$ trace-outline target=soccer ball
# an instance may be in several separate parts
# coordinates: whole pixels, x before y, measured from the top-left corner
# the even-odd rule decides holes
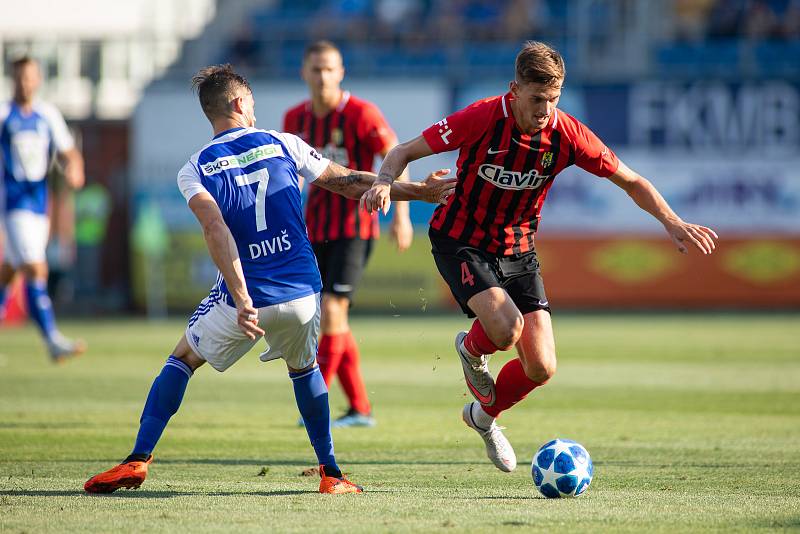
[[[531,468],[534,484],[546,498],[577,497],[581,495],[589,488],[593,475],[593,466],[589,453],[583,446],[572,440],[555,439],[542,445],[534,456]]]

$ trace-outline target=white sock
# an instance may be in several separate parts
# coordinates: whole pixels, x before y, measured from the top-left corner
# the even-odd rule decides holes
[[[484,411],[481,405],[477,402],[473,402],[470,408],[472,418],[474,422],[478,427],[483,429],[488,430],[494,422],[495,418]]]

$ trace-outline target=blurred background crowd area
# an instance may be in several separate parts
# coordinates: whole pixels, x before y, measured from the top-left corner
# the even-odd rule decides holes
[[[49,82],[45,90],[69,118],[115,119],[128,117],[145,85],[158,78],[186,79],[202,64],[230,61],[252,78],[296,79],[306,44],[320,38],[333,40],[342,49],[349,76],[363,78],[402,77],[436,77],[456,84],[484,77],[505,77],[522,40],[541,39],[555,46],[566,58],[569,82],[623,82],[647,77],[687,79],[711,76],[728,79],[800,76],[800,0],[345,0],[135,0],[117,4],[111,13],[101,0],[71,1],[31,0],[23,5],[7,0],[0,0],[6,15],[0,22],[0,94],[9,93],[8,64],[22,53],[30,53],[42,62]]]
[[[259,127],[280,129],[284,111],[309,96],[300,74],[303,50],[313,39],[332,39],[342,50],[347,73],[344,88],[377,104],[401,140],[412,138],[427,126],[478,99],[507,91],[516,54],[525,39],[545,40],[565,55],[567,78],[559,107],[587,124],[632,167],[653,181],[681,216],[713,227],[723,236],[718,253],[711,259],[676,255],[657,224],[614,188],[573,168],[559,176],[549,194],[537,240],[551,301],[572,308],[800,308],[800,0],[128,0],[111,4],[104,0],[0,0],[0,100],[11,97],[10,62],[26,53],[40,62],[45,79],[39,96],[55,104],[65,116],[86,158],[87,187],[77,194],[62,187],[54,166],[50,261],[56,304],[77,313],[188,310],[206,294],[216,275],[195,222],[175,184],[176,173],[190,155],[208,140],[210,129],[189,89],[189,79],[201,66],[228,61],[249,77],[256,97]],[[433,265],[424,229],[432,208],[415,204],[410,211],[417,235],[411,251],[397,256],[387,239],[380,240],[356,300],[357,309],[424,311],[453,305]],[[433,168],[455,167],[451,154],[412,164],[412,176],[420,177]]]
[[[410,75],[441,71],[452,76],[482,74],[504,67],[508,49],[515,49],[521,40],[533,38],[548,40],[563,50],[571,66],[583,77],[603,77],[596,67],[599,61],[606,76],[667,72],[694,72],[719,62],[740,63],[755,74],[794,67],[781,58],[793,56],[796,68],[800,54],[800,0],[671,0],[651,2],[632,0],[279,0],[270,5],[252,9],[247,23],[235,37],[227,54],[238,63],[279,75],[289,75],[296,70],[296,62],[281,62],[274,47],[277,43],[289,58],[297,57],[297,49],[309,40],[323,37],[337,40],[349,57],[350,69],[361,74],[400,70]]]

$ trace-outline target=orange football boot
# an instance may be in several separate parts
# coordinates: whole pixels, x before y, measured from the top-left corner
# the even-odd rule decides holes
[[[363,488],[349,481],[344,475],[340,478],[325,475],[324,467],[320,465],[319,470],[321,478],[319,489],[319,493],[330,494],[363,493]]]
[[[132,461],[127,463],[123,463],[109,470],[94,476],[87,481],[84,486],[85,491],[91,493],[111,493],[120,488],[134,489],[139,488],[146,478],[148,470],[148,465],[154,460],[151,454],[146,461]]]

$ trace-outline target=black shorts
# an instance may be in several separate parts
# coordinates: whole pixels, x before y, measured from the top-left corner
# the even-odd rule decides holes
[[[372,249],[373,240],[356,239],[335,240],[322,243],[312,244],[321,275],[323,285],[322,292],[346,297],[351,300],[357,286],[361,279],[363,272]]]
[[[428,234],[432,245],[432,252],[437,268],[464,312],[469,317],[475,317],[474,313],[467,305],[468,300],[478,293],[492,287],[504,288],[522,314],[542,309],[551,312],[545,292],[539,264],[535,250],[521,254],[509,256],[496,256],[443,235],[431,229]]]

